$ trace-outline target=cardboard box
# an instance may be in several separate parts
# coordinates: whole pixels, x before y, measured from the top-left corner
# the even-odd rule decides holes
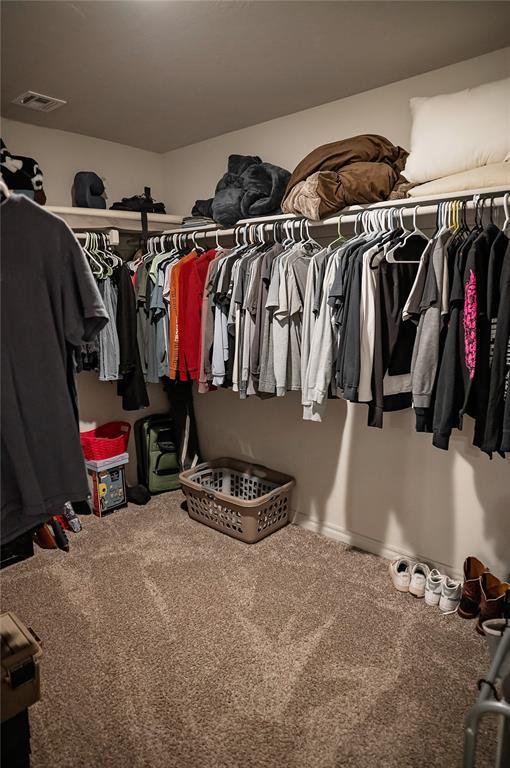
[[[126,452],[117,456],[99,461],[85,461],[91,488],[94,514],[99,517],[109,514],[117,509],[127,506],[127,500],[125,474],[125,465],[129,460],[129,456]]]
[[[40,673],[39,664],[42,653],[40,641],[28,627],[12,612],[4,612],[0,616],[1,654],[1,722],[8,720],[14,717],[40,699]]]

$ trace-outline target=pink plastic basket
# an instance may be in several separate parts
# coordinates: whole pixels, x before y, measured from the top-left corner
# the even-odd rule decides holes
[[[89,431],[80,433],[80,438],[82,449],[85,459],[90,460],[100,460],[119,455],[127,451],[128,443],[131,429],[131,425],[128,422],[118,421],[107,423]]]

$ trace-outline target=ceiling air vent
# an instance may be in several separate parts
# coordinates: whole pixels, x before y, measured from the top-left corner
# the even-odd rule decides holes
[[[12,103],[35,110],[45,112],[50,112],[58,108],[67,103],[66,101],[34,92],[28,91],[14,99]]]

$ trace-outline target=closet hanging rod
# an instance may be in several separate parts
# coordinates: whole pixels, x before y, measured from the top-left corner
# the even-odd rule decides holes
[[[107,236],[109,242],[112,246],[120,244],[120,235],[118,230],[114,229],[110,229],[106,231],[102,230],[97,231],[100,233]],[[80,232],[75,232],[75,237],[80,241],[85,241],[87,236],[87,232],[95,232],[95,230],[91,229],[86,231]]]
[[[473,189],[428,196],[401,198],[394,200],[385,200],[365,205],[355,205],[346,207],[341,213],[316,222],[310,221],[310,224],[319,224],[338,223],[338,215],[344,216],[368,210],[377,210],[391,207],[408,209],[417,206],[435,205],[456,200],[463,201],[472,201],[478,196],[482,198],[499,198],[510,192],[509,187],[492,187],[483,189]],[[272,216],[250,218],[238,220],[237,224],[257,223],[298,219],[304,218],[293,214],[280,214]]]
[[[428,216],[436,214],[439,206],[443,202],[452,202],[456,199],[465,204],[466,210],[473,210],[484,200],[490,201],[485,206],[485,210],[489,210],[491,202],[493,207],[502,207],[504,204],[504,197],[494,197],[481,195],[479,201],[462,199],[461,197],[451,199],[428,205],[424,205],[414,201],[412,204],[402,209],[402,216],[414,216],[416,211],[416,216]],[[364,208],[360,208],[357,213],[351,213],[344,215],[342,213],[318,222],[309,221],[309,225],[337,225],[339,221],[343,224],[354,223],[357,219],[359,215],[366,211],[391,209],[397,207],[392,205],[390,200],[387,205],[374,207],[368,206]]]
[[[166,235],[181,235],[192,234],[205,237],[209,235],[228,236],[233,236],[236,230],[249,225],[268,225],[268,232],[277,222],[292,221],[298,222],[306,220],[310,228],[338,225],[339,221],[343,224],[354,223],[361,212],[393,208],[402,209],[402,216],[412,216],[417,208],[417,216],[435,215],[441,203],[458,200],[465,203],[467,210],[473,210],[477,204],[477,197],[479,202],[483,200],[490,201],[489,205],[500,207],[504,205],[504,195],[510,191],[498,188],[493,191],[490,189],[456,193],[452,193],[441,198],[434,198],[435,202],[430,202],[431,198],[407,198],[403,200],[389,200],[365,206],[351,206],[338,214],[319,221],[308,220],[293,214],[264,217],[257,217],[240,220],[234,228],[224,229],[210,225],[183,228],[162,232]],[[428,204],[419,201],[426,200]]]

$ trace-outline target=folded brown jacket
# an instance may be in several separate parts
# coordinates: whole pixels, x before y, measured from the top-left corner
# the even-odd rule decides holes
[[[282,210],[286,213],[294,213],[315,220],[319,220],[333,214],[350,205],[371,203],[388,199],[404,167],[408,152],[380,135],[360,135],[348,139],[323,145],[315,149],[300,162],[291,176],[282,205]]]

